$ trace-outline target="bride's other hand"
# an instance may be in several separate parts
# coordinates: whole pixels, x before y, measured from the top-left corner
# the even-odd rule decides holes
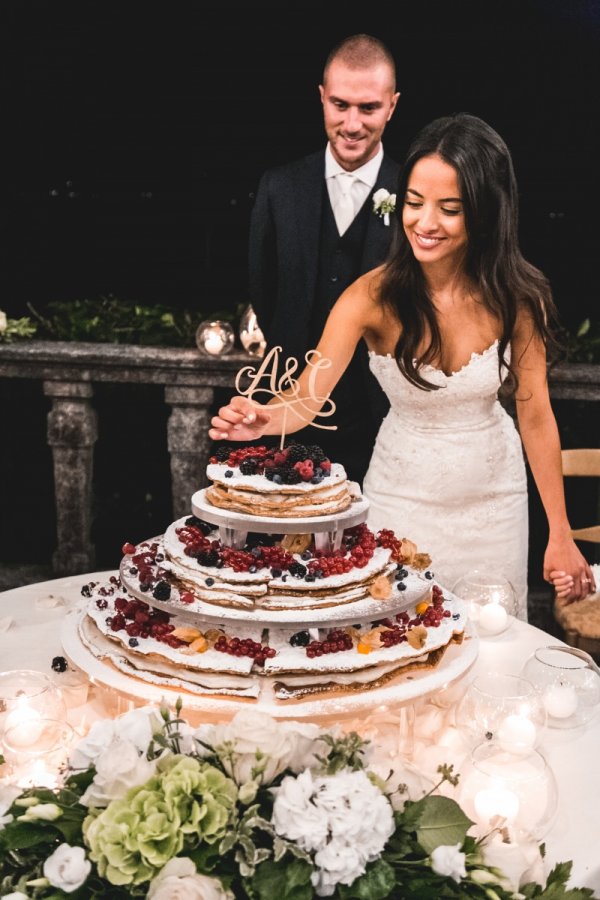
[[[211,427],[208,434],[212,440],[224,440],[243,441],[254,440],[263,436],[271,418],[271,414],[267,411],[266,407],[255,404],[249,399],[239,396],[234,396],[226,406],[220,408],[218,414],[211,419]]]
[[[582,599],[596,591],[595,579],[591,568],[570,536],[560,541],[550,541],[547,548],[544,561],[544,578],[553,584],[558,599],[568,603]]]

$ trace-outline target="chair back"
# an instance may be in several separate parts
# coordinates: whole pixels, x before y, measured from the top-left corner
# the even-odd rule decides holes
[[[600,449],[588,448],[578,448],[561,450],[563,477],[600,477]],[[571,533],[575,540],[586,541],[600,544],[600,524],[583,528],[573,529]],[[600,507],[597,515],[600,519]]]

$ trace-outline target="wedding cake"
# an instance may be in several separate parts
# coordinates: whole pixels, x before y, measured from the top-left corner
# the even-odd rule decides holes
[[[192,498],[193,515],[174,521],[162,536],[124,546],[120,572],[107,583],[89,583],[82,591],[89,599],[79,625],[80,640],[96,658],[137,679],[209,697],[264,699],[284,706],[305,698],[327,698],[368,691],[407,677],[407,673],[438,665],[448,645],[462,640],[467,615],[463,603],[436,585],[429,556],[409,540],[384,529],[374,534],[365,523],[368,507],[357,486],[350,486],[343,467],[328,460],[319,448],[292,444],[280,452],[261,447],[225,449],[207,465],[209,487]],[[253,514],[241,510],[247,504]]]

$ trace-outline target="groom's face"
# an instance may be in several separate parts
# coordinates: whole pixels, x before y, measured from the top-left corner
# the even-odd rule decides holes
[[[353,69],[334,59],[327,70],[323,84],[319,89],[324,112],[324,126],[334,157],[341,166],[348,171],[353,171],[368,162],[377,152],[383,132],[394,111],[399,95],[394,89],[394,77],[390,67],[383,63],[368,69]]]

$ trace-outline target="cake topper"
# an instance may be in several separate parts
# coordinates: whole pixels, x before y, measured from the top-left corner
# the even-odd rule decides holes
[[[300,396],[300,387],[298,381],[294,376],[298,369],[298,360],[292,356],[285,359],[283,374],[278,375],[280,346],[274,346],[266,356],[257,370],[254,366],[245,366],[237,372],[235,382],[236,391],[251,400],[258,394],[266,395],[271,401],[270,405],[274,407],[283,407],[283,417],[280,447],[284,447],[288,410],[306,411],[314,419],[309,424],[316,428],[327,430],[336,430],[338,426],[319,423],[315,419],[329,417],[335,413],[336,406],[329,394],[321,395],[317,392],[316,380],[319,372],[332,366],[330,360],[324,357],[316,350],[309,350],[305,355],[305,361],[310,370],[307,389],[304,396]],[[320,408],[316,415],[308,401],[318,404]],[[250,379],[249,387],[241,388],[243,377]]]

